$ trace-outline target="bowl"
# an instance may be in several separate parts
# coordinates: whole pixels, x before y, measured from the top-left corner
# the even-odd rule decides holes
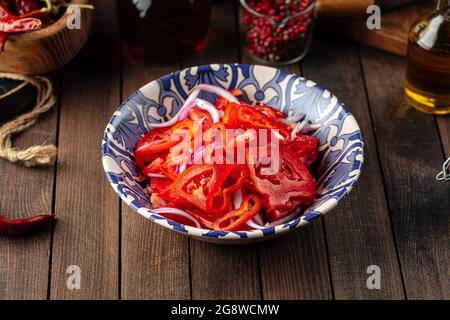
[[[245,64],[213,64],[189,68],[169,74],[151,82],[135,92],[124,102],[114,114],[107,125],[102,142],[102,161],[107,178],[113,188],[124,202],[144,217],[164,227],[191,237],[210,242],[226,244],[239,244],[267,240],[299,228],[328,213],[349,193],[360,175],[363,162],[363,141],[359,127],[355,119],[345,106],[327,90],[310,80],[270,67]],[[168,219],[152,212],[149,197],[146,191],[147,180],[142,176],[133,161],[134,148],[139,139],[149,130],[149,123],[163,122],[166,116],[174,116],[187,97],[199,83],[213,84],[228,89],[238,88],[243,91],[244,100],[249,103],[262,103],[276,108],[289,115],[300,113],[306,114],[307,119],[323,126],[314,133],[319,139],[319,158],[313,173],[318,186],[318,193],[315,202],[307,208],[301,216],[281,225],[260,230],[229,232],[203,229],[184,225]],[[212,94],[202,93],[202,98],[214,102],[216,98]]]
[[[22,33],[9,35],[6,43],[4,52],[0,54],[0,72],[9,72],[30,75],[42,74],[57,70],[67,64],[82,48],[88,39],[92,26],[93,14],[93,10],[87,9],[81,9],[81,15],[80,19],[81,29],[68,29],[66,23],[71,18],[71,14],[67,12],[59,19],[52,24],[44,28],[38,30]],[[92,0],[72,0],[72,4],[92,4]]]

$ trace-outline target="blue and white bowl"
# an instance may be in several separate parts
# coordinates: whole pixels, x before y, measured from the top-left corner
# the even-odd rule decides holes
[[[350,112],[336,97],[316,83],[301,77],[277,69],[264,66],[244,64],[214,64],[189,68],[169,74],[151,82],[132,94],[113,115],[106,128],[102,143],[102,159],[105,172],[111,185],[125,203],[147,219],[174,231],[206,241],[220,243],[245,243],[266,240],[301,227],[324,215],[334,208],[350,191],[359,177],[363,161],[363,142],[359,126]],[[172,221],[152,212],[148,192],[146,188],[147,180],[141,176],[139,170],[134,164],[134,148],[140,138],[150,130],[149,124],[160,122],[174,116],[190,93],[201,83],[211,84],[228,89],[238,88],[244,92],[244,100],[250,104],[260,103],[274,107],[289,115],[301,113],[314,123],[323,125],[317,132],[310,132],[319,138],[319,158],[314,173],[318,186],[318,193],[315,201],[300,217],[276,227],[271,227],[261,230],[237,232],[224,232],[191,227]],[[202,93],[201,98],[214,102],[216,97],[209,93]]]

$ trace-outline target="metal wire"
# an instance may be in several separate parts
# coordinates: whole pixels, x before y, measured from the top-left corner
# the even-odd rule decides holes
[[[450,181],[450,157],[444,162],[443,166],[443,170],[439,173],[437,174],[436,179],[439,181]]]

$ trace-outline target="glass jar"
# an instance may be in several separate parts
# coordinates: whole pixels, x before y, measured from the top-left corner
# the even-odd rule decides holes
[[[138,57],[172,61],[190,56],[195,52],[201,50],[209,25],[210,15],[211,9],[210,0],[121,0],[117,2],[117,11],[118,21],[121,33],[127,48]]]
[[[405,93],[407,100],[410,105],[423,112],[433,114],[450,114],[450,0],[440,0],[436,9],[432,12],[425,16],[412,26],[409,33],[407,57],[407,68],[405,84]]]
[[[308,52],[313,33],[315,14],[315,0],[240,0],[242,11],[242,26],[247,49],[250,55],[257,61],[278,65],[294,63],[302,59]]]

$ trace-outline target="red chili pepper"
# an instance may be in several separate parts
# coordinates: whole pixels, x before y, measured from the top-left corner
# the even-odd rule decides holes
[[[51,222],[55,220],[55,215],[40,215],[29,218],[14,220],[10,220],[0,215],[0,235],[12,237],[22,236],[37,232],[43,229],[51,224]]]
[[[215,230],[232,231],[236,231],[250,219],[254,217],[261,209],[261,203],[258,197],[254,195],[247,195],[243,200],[240,208],[231,212],[216,220],[213,225]],[[227,221],[230,224],[226,225]]]
[[[225,168],[218,176],[206,199],[206,211],[212,213],[217,216],[223,215],[230,210],[231,201],[231,197],[234,192],[243,186],[248,177],[248,169],[243,165],[239,165],[238,164],[226,166]]]
[[[14,16],[1,2],[0,5],[0,32],[11,33],[23,32],[28,31],[34,30],[40,28],[42,24],[40,20],[33,18],[23,18]]]

